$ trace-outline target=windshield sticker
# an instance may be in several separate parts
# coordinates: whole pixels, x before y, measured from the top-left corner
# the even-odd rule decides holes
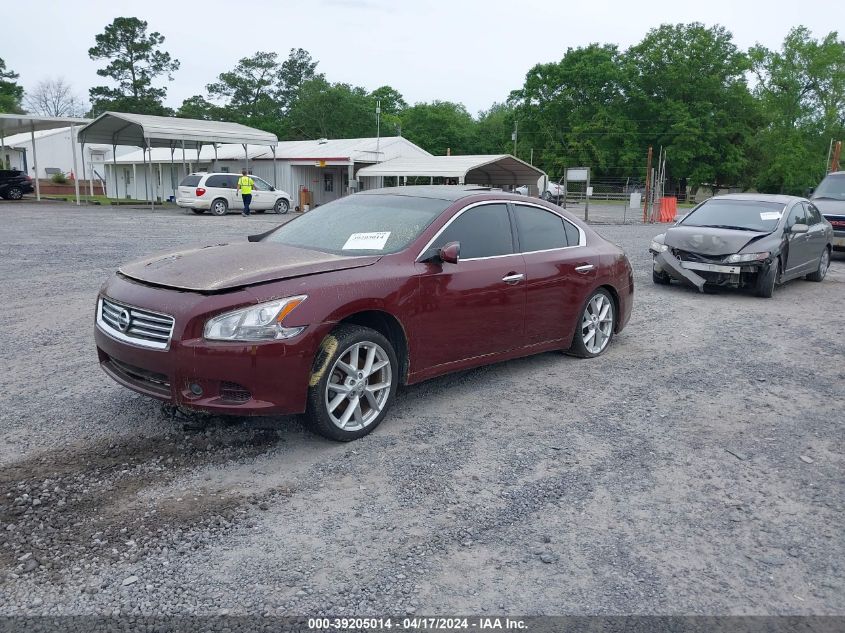
[[[760,216],[761,220],[779,220],[781,216],[781,212],[775,211],[770,211],[766,212],[760,212]]]
[[[342,247],[342,250],[382,250],[391,234],[388,230],[387,232],[379,232],[357,233],[352,234]]]

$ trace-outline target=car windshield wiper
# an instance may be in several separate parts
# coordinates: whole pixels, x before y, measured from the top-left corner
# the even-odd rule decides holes
[[[820,195],[821,196],[816,196],[811,199],[816,200],[832,200],[841,201],[845,200],[845,197],[836,197],[832,196]]]
[[[725,229],[738,230],[758,232],[764,232],[764,229],[760,229],[740,226],[726,225],[698,225],[700,226],[710,228],[720,228]]]

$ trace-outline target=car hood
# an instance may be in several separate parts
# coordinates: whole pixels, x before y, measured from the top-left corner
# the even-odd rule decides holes
[[[704,255],[714,256],[738,253],[751,242],[770,234],[769,233],[695,226],[675,226],[666,231],[664,242],[667,246]]]
[[[210,294],[262,283],[371,265],[379,260],[380,256],[342,256],[269,242],[235,242],[208,246],[166,253],[120,266],[119,273],[124,276],[148,284]]]
[[[812,202],[819,210],[824,215],[845,215],[845,201],[841,200],[825,199],[813,199]]]

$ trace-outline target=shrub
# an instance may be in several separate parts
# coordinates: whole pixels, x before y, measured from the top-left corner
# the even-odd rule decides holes
[[[51,182],[58,184],[65,184],[68,182],[67,178],[64,174],[59,172],[52,175],[51,178]]]

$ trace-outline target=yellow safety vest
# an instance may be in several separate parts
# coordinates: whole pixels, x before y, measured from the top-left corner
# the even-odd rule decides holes
[[[247,194],[247,195],[252,193],[252,189],[254,185],[254,181],[248,176],[241,176],[238,180],[238,186],[242,194]]]

